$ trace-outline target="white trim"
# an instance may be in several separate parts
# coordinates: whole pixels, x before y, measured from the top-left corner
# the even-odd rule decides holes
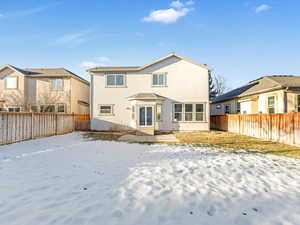
[[[105,87],[108,88],[125,88],[126,86],[127,81],[126,78],[126,73],[119,73],[121,74],[115,73],[106,73],[105,76]],[[110,76],[114,76],[115,78],[115,85],[108,85],[107,81],[107,77]],[[123,76],[123,85],[117,85],[116,82],[116,76]]]
[[[112,104],[98,104],[98,115],[103,116],[114,116],[114,105]],[[110,106],[111,107],[110,111],[112,112],[109,113],[101,113],[101,107],[103,106]]]

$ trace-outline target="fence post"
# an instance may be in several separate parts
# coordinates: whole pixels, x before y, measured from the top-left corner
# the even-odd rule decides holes
[[[55,115],[55,135],[59,134],[58,133],[58,117],[56,113]]]
[[[73,119],[72,117],[73,121],[73,133],[75,130],[75,115],[73,111],[72,115]]]

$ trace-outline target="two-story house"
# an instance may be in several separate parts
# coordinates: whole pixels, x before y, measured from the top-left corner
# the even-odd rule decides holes
[[[89,82],[69,71],[63,68],[53,69],[21,69],[10,65],[6,65],[0,68],[0,111],[21,112],[21,111],[28,112],[38,112],[61,113],[75,113],[84,114],[89,113]]]
[[[273,113],[289,113],[300,112],[300,76],[284,75],[271,75],[259,78],[229,92],[219,96],[214,99],[211,105],[211,115],[236,114],[253,114],[262,113],[266,114]]]
[[[91,130],[136,130],[141,133],[152,134],[156,131],[168,132],[171,131],[190,131],[209,130],[209,99],[208,80],[209,72],[213,70],[206,65],[198,63],[176,54],[171,54],[145,66],[129,67],[99,67],[88,70],[91,76]]]

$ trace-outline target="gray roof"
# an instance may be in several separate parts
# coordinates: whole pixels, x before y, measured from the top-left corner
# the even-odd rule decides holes
[[[291,88],[300,88],[300,76],[286,75],[274,75],[270,76],[265,76],[258,79],[250,82],[243,86],[228,92],[215,98],[212,103],[216,103],[225,101],[233,99],[237,97],[243,97],[260,93],[274,90],[278,89]]]
[[[154,93],[139,93],[137,94],[136,94],[132,96],[128,97],[129,99],[134,100],[164,100],[165,98],[165,97],[158,95]]]

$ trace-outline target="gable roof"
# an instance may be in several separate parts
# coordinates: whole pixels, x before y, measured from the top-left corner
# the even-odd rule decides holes
[[[45,68],[37,69],[35,68],[21,69],[11,65],[6,65],[2,67],[1,66],[0,71],[5,68],[7,67],[25,76],[34,77],[72,77],[83,82],[87,84],[89,84],[89,82],[81,77],[64,68]]]
[[[243,86],[226,93],[215,98],[212,102],[215,103],[221,102],[233,99],[239,97],[244,97],[265,92],[270,91],[287,88],[300,88],[300,76],[284,75],[272,75],[270,76],[265,76],[258,79],[250,82]]]
[[[172,57],[176,57],[182,60],[184,60],[193,64],[201,67],[206,69],[211,72],[212,70],[213,72],[213,68],[210,67],[205,64],[201,64],[191,60],[187,58],[174,53],[172,53],[155,61],[150,63],[143,66],[139,66],[123,67],[97,67],[86,70],[89,72],[111,72],[122,71],[126,72],[133,71],[140,71],[158,63],[159,63]]]

